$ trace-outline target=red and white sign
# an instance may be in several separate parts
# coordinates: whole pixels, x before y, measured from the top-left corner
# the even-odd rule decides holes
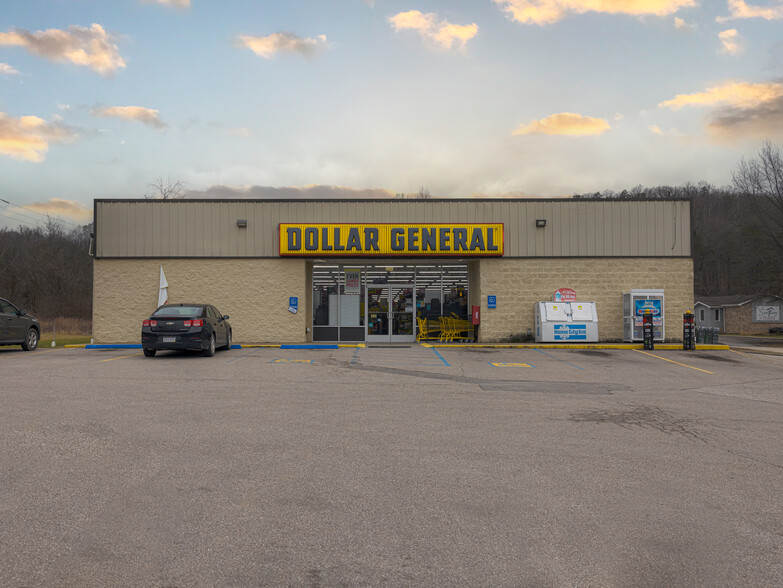
[[[573,289],[567,288],[560,288],[555,291],[553,298],[553,302],[572,302],[576,301],[576,293]]]

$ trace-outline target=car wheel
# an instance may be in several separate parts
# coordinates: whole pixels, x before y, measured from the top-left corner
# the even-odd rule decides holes
[[[145,356],[148,357],[154,357],[156,354],[156,349],[154,349],[144,348],[143,351]]]
[[[39,338],[38,333],[35,328],[30,328],[28,331],[24,341],[21,346],[26,351],[31,351],[36,349],[38,344]]]
[[[215,334],[213,333],[210,337],[209,345],[208,348],[203,351],[203,354],[208,357],[210,357],[214,356],[216,348],[215,343]]]
[[[230,329],[227,334],[227,342],[225,346],[222,349],[226,350],[230,350],[231,346],[231,341],[232,335]]]

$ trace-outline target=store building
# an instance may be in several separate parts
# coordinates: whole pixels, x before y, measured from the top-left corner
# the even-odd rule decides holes
[[[95,200],[93,335],[96,343],[138,342],[141,322],[156,308],[161,266],[166,274],[170,302],[208,302],[230,316],[236,342],[412,342],[425,327],[447,318],[472,323],[471,307],[480,307],[480,326],[455,338],[477,337],[482,342],[521,340],[533,333],[535,303],[552,300],[556,290],[574,291],[577,300],[596,302],[600,341],[620,341],[623,336],[623,293],[641,289],[663,290],[665,301],[662,307],[667,339],[681,339],[682,314],[694,304],[689,200],[637,201],[551,199],[320,200],[103,200]]]

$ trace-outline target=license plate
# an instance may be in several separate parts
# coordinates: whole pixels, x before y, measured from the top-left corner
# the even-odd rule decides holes
[[[165,343],[172,343],[176,342],[176,337],[162,337],[162,342]]]

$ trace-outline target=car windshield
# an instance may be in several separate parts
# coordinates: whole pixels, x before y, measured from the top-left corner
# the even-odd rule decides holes
[[[197,306],[178,306],[174,307],[164,307],[156,310],[153,316],[180,317],[189,317],[200,316],[202,313],[203,307]]]

